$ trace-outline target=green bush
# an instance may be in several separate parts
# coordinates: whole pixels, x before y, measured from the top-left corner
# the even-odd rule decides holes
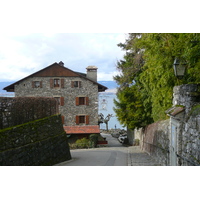
[[[96,134],[92,134],[89,136],[90,146],[92,148],[93,148],[97,147],[98,137],[98,135]]]
[[[76,148],[89,148],[90,145],[88,144],[90,143],[89,139],[85,138],[81,138],[83,139],[78,139],[75,144],[76,146]]]

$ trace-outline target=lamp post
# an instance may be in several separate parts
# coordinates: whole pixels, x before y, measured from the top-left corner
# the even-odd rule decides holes
[[[179,79],[182,79],[185,73],[186,67],[186,62],[181,61],[181,60],[177,58],[174,60],[174,64],[173,64],[175,76]]]

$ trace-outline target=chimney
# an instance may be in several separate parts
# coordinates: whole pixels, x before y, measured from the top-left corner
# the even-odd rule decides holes
[[[64,66],[64,64],[61,60],[58,64],[61,66]]]
[[[97,82],[97,69],[99,69],[95,66],[89,66],[85,69],[87,69],[87,77],[86,75],[87,78],[92,80],[96,82]]]

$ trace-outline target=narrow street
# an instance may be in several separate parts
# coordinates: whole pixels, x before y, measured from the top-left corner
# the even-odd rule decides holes
[[[70,150],[72,158],[70,161],[63,162],[56,165],[54,166],[160,166],[160,164],[155,162],[151,156],[150,156],[146,153],[142,151],[141,150],[139,146],[132,146],[126,147],[121,144],[118,140],[118,139],[113,137],[109,134],[103,133],[100,134],[104,137],[105,137],[108,142],[108,143],[107,147],[96,148],[90,149],[82,149]]]
[[[70,150],[72,158],[72,160],[61,163],[56,165],[57,166],[126,166],[128,165],[127,161],[128,157],[128,148],[123,146],[117,139],[113,137],[109,134],[101,133],[101,134],[104,138],[105,136],[108,143],[107,147],[96,148],[92,149],[84,149]]]

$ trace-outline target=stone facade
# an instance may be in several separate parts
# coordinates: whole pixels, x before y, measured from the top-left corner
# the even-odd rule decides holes
[[[97,83],[97,67],[93,66],[89,66],[87,69],[87,74],[76,72],[64,67],[64,62],[59,63],[55,63],[15,83],[5,88],[4,89],[10,92],[15,92],[15,97],[54,97],[59,103],[59,111],[62,117],[63,125],[68,126],[73,126],[98,125],[98,92],[106,91],[107,87]]]
[[[52,97],[59,98],[59,102],[63,97],[62,104],[60,101],[59,110],[62,116],[64,116],[64,125],[68,126],[72,126],[76,125],[76,116],[79,115],[90,116],[89,121],[89,125],[98,125],[98,85],[93,84],[93,82],[84,79],[80,77],[32,77],[24,80],[17,85],[15,85],[15,96],[18,97]],[[50,79],[55,79],[64,80],[63,87],[59,87],[51,88],[50,85]],[[82,105],[76,106],[76,97],[88,97],[89,99],[88,105]],[[36,82],[34,81],[42,82],[42,87],[34,88],[32,86],[32,82]],[[81,87],[71,87],[72,81],[76,81],[80,83],[81,81]]]

